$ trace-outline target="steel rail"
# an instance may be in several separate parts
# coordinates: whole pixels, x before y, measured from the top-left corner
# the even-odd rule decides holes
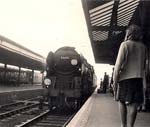
[[[0,114],[0,119],[5,119],[3,118],[11,117],[11,116],[23,111],[24,111],[31,108],[35,107],[39,105],[39,103],[35,103],[37,104],[33,104],[19,108],[14,110],[3,113]]]

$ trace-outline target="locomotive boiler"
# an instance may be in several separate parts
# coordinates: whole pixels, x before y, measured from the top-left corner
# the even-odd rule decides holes
[[[90,65],[85,58],[76,51],[74,47],[69,47],[65,47],[59,48],[55,53],[51,52],[48,54],[47,59],[47,64],[46,71],[47,73],[45,77],[43,82],[43,86],[45,89],[44,97],[46,97],[48,101],[48,104],[50,109],[54,107],[59,108],[65,108],[76,109],[80,107],[88,97],[92,94],[96,87],[96,77],[95,75],[93,66]]]

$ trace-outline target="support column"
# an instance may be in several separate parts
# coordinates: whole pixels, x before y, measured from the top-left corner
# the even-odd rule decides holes
[[[44,76],[44,71],[40,73],[42,73],[42,85],[43,85],[45,74]]]
[[[17,83],[19,86],[21,82],[20,81],[21,69],[21,67],[19,67],[18,79]]]
[[[3,83],[6,84],[7,82],[6,76],[7,70],[7,64],[5,64],[4,67],[4,79]]]
[[[30,83],[34,84],[34,70],[32,70],[32,82]]]

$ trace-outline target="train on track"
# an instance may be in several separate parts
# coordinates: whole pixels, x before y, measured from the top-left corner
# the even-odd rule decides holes
[[[32,77],[32,71],[30,70],[25,70],[21,69],[20,71],[20,75],[19,72],[19,68],[17,67],[9,66],[6,68],[3,67],[5,66],[0,66],[0,83],[4,85],[11,86],[19,86],[21,84],[41,84],[42,82],[42,73],[38,72],[39,71],[35,72],[34,71],[33,80]]]
[[[46,97],[48,101],[49,108],[55,107],[59,109],[62,108],[78,109],[84,102],[94,91],[96,87],[96,77],[93,66],[87,62],[83,55],[79,54],[75,49],[74,47],[70,47],[67,46],[57,49],[54,53],[50,51],[47,57],[47,64],[46,71],[47,73],[44,79],[43,84],[44,89],[45,87],[44,97]]]

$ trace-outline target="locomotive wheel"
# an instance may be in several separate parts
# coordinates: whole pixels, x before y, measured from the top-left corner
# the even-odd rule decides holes
[[[40,98],[39,103],[39,109],[42,110],[43,110],[43,105],[44,99],[42,98]]]
[[[82,103],[81,99],[78,99],[77,102],[77,109],[80,109],[82,105]]]
[[[52,101],[50,97],[48,99],[48,106],[49,110],[52,110],[53,105],[52,107]]]
[[[76,99],[74,102],[74,104],[73,109],[76,110],[80,109],[81,105],[82,104],[80,99]]]

